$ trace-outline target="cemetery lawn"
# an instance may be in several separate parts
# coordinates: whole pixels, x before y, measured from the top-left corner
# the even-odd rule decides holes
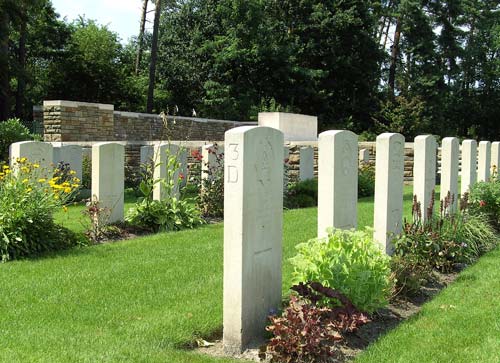
[[[500,249],[498,248],[484,256],[474,265],[466,269],[460,274],[455,282],[445,289],[432,300],[423,306],[422,310],[372,345],[355,360],[359,363],[400,362],[461,362],[466,363],[473,362],[492,363],[500,361]]]
[[[197,355],[186,348],[199,336],[208,337],[222,330],[222,276],[223,224],[214,224],[191,230],[147,236],[125,241],[69,250],[39,258],[0,264],[0,362],[17,362],[230,362],[234,360]],[[431,342],[434,334],[441,336],[441,356],[449,349],[459,362],[459,353],[453,351],[454,347],[469,347],[471,356],[482,353],[484,357],[491,357],[498,344],[500,312],[493,295],[499,292],[499,269],[494,267],[500,260],[500,252],[496,251],[482,259],[479,264],[464,272],[457,285],[445,291],[439,303],[431,305],[437,309],[434,318],[429,307],[421,314],[424,320],[412,319],[395,338],[389,337],[403,346],[402,350],[423,354],[403,331],[426,335]],[[284,213],[283,278],[283,291],[284,297],[291,283],[291,265],[286,261],[295,254],[294,246],[316,235],[316,208],[287,211]],[[373,198],[363,198],[359,204],[359,226],[372,225]],[[397,357],[391,344],[385,344],[383,339],[365,358],[379,353],[382,358],[370,361],[391,361]],[[408,216],[411,209],[411,189],[405,188],[405,212]],[[71,206],[69,213],[79,214],[83,206]],[[71,225],[63,214],[60,222],[72,229]],[[438,318],[445,323],[437,325]]]

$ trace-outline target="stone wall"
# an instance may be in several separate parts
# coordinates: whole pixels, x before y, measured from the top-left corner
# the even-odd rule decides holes
[[[38,107],[34,108],[34,119],[44,124],[44,140],[50,142],[113,141],[127,141],[160,140],[168,138],[172,140],[223,140],[225,131],[238,126],[247,125],[256,125],[256,122],[242,122],[196,118],[192,117],[172,116],[168,117],[165,124],[159,115],[151,114],[114,111],[114,105],[56,100],[58,101],[44,101],[42,113]]]

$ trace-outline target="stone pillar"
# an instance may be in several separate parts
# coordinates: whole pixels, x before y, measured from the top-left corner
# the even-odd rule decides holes
[[[40,173],[45,177],[52,176],[53,172],[53,167],[52,163],[53,159],[53,148],[51,144],[37,141],[25,141],[21,142],[12,143],[9,148],[10,158],[10,165],[16,173],[17,165],[16,159],[25,157],[29,163],[35,163],[40,165]]]
[[[160,201],[170,197],[180,198],[179,185],[180,162],[179,164],[180,146],[173,144],[159,143],[154,145],[153,159],[154,165],[153,178],[156,180],[160,179],[160,182],[155,183],[153,190],[153,199]],[[168,195],[170,189],[171,194]]]
[[[318,169],[318,237],[323,237],[327,236],[327,229],[331,227],[343,229],[357,228],[357,196],[358,174],[358,162],[357,135],[349,131],[343,130],[341,131],[327,131],[320,134],[318,145],[319,150]]]
[[[458,183],[459,161],[459,142],[457,138],[453,137],[447,137],[442,140],[441,155],[441,177],[440,200],[443,201],[447,196],[449,192],[452,204],[449,207],[448,211],[452,212],[456,211],[458,196]]]
[[[71,170],[75,171],[75,176],[81,180],[82,178],[83,151],[82,147],[78,145],[63,145],[59,146],[53,146],[53,162],[56,168],[59,162],[68,163]]]
[[[359,149],[359,154],[358,159],[360,164],[364,164],[369,162],[370,158],[370,153],[368,149],[361,149],[360,151]]]
[[[494,177],[498,177],[498,171],[500,160],[500,142],[493,142],[491,145],[491,171],[495,173]]]
[[[318,122],[316,116],[310,116],[301,114],[297,114],[280,112],[260,112],[258,115],[258,125],[261,126],[271,127],[279,130],[283,132],[285,141],[317,141],[317,128]]]
[[[225,133],[225,161],[224,220],[224,264],[223,339],[224,349],[227,354],[235,354],[240,353],[253,343],[263,341],[267,319],[270,312],[280,308],[282,283],[281,276],[282,251],[283,179],[283,134],[278,130],[266,127],[255,127],[245,126],[232,129]]]
[[[299,180],[302,181],[314,179],[314,149],[309,146],[305,147],[301,147],[299,151],[300,158],[299,161],[300,162],[299,167]]]
[[[96,198],[99,202],[101,207],[109,209],[110,213],[108,223],[123,221],[124,217],[124,165],[125,153],[124,146],[117,143],[105,142],[94,144],[92,148],[92,196]]]
[[[462,143],[462,148],[461,155],[462,161],[461,184],[461,194],[464,195],[477,180],[477,174],[476,170],[477,164],[477,142],[474,140],[464,140]]]
[[[482,141],[479,143],[478,162],[478,181],[488,181],[490,177],[491,152],[491,143],[488,141]]]
[[[386,254],[392,254],[393,250],[393,246],[391,242],[392,236],[401,232],[403,213],[403,190],[404,168],[404,136],[397,133],[383,133],[376,138],[376,172],[375,191],[374,214],[374,240]]]
[[[422,135],[416,137],[414,141],[414,154],[413,177],[414,181],[413,186],[413,192],[421,206],[420,210],[423,222],[427,220],[429,216],[432,216],[433,210],[429,210],[434,189],[435,189],[436,173],[436,159],[437,145],[435,137],[431,135]]]

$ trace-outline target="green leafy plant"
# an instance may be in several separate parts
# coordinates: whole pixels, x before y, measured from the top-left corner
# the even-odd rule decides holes
[[[290,209],[312,207],[317,205],[318,195],[318,182],[316,178],[307,180],[289,183],[287,191],[285,195],[284,202],[285,207]]]
[[[358,180],[358,197],[364,197],[373,196],[375,191],[375,170],[374,165],[366,163],[359,167]]]
[[[20,120],[16,118],[12,118],[2,122],[0,122],[0,162],[8,162],[9,154],[9,146],[13,143],[21,141],[31,140],[39,138],[38,136],[31,134],[28,128],[22,124]]]
[[[92,163],[91,159],[88,155],[84,155],[82,159],[82,188],[85,189],[91,189],[91,183],[92,167]]]
[[[161,231],[165,231],[178,230],[186,228],[193,228],[204,223],[199,210],[196,206],[196,202],[190,198],[180,199],[176,196],[176,190],[182,177],[179,172],[180,166],[177,155],[168,153],[166,164],[167,175],[165,179],[154,179],[152,169],[159,166],[159,163],[144,165],[141,180],[139,184],[139,190],[142,195],[128,212],[126,216],[126,221],[133,225],[156,232]],[[155,186],[160,183],[163,185],[165,198],[162,200],[153,200],[153,191]]]
[[[372,312],[386,304],[391,294],[392,287],[390,264],[390,258],[381,252],[379,248],[373,243],[371,230],[361,231],[330,230],[327,238],[309,240],[308,242],[297,245],[298,254],[289,260],[294,267],[293,278],[293,283],[316,281],[327,287],[339,290],[349,298],[358,309],[368,312]]]
[[[19,158],[14,164],[12,169],[4,165],[0,174],[0,251],[1,261],[5,261],[48,251],[66,248],[81,243],[75,234],[56,224],[53,217],[54,212],[61,209],[67,210],[65,205],[79,187],[78,180],[69,174],[66,180],[57,175],[49,179],[45,176],[52,171],[42,170],[38,164],[29,162],[26,158]]]
[[[270,325],[265,329],[273,334],[267,346],[267,351],[271,356],[271,362],[328,362],[339,353],[336,343],[343,339],[345,333],[355,331],[359,326],[368,322],[368,317],[357,309],[345,295],[338,291],[313,282],[314,283],[300,284],[291,288],[298,293],[299,297],[291,295],[289,305],[280,316],[270,316]],[[326,300],[332,302],[332,306],[326,306],[318,302]]]
[[[469,210],[471,214],[483,216],[489,220],[496,230],[500,230],[500,182],[496,176],[488,182],[478,182],[472,185],[468,196],[469,202]]]

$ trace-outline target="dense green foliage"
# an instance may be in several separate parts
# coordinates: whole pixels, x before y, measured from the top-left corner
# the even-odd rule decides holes
[[[173,0],[162,4],[154,104],[156,113],[177,104],[180,114],[190,115],[194,108],[199,116],[240,120],[255,119],[259,110],[279,110],[318,115],[322,128],[348,128],[369,138],[382,131],[398,131],[410,138],[420,133],[449,134],[477,138],[500,132],[497,116],[500,112],[500,12],[496,1],[461,0],[434,2],[419,0],[376,1],[300,0]],[[117,109],[145,111],[150,35],[146,33],[142,60],[135,75],[134,59],[138,44],[133,40],[125,45],[120,44],[118,36],[105,27],[83,18],[70,24],[58,18],[49,0],[25,1],[3,0],[0,4],[0,44],[2,48],[0,59],[0,120],[15,115],[21,118],[30,118],[32,105],[41,103],[43,99],[56,98],[114,103]]]
[[[71,231],[55,223],[54,218],[54,212],[62,207],[78,186],[77,181],[72,179],[64,180],[57,176],[50,178],[46,176],[50,171],[41,170],[38,164],[32,164],[24,158],[18,160],[11,169],[7,166],[3,166],[0,172],[0,262],[41,253],[70,247],[79,243],[77,236]]]
[[[477,182],[470,188],[469,201],[469,208],[471,213],[476,215],[485,217],[498,231],[500,228],[500,182],[497,177],[489,182]]]
[[[10,119],[0,123],[0,162],[8,162],[9,154],[9,147],[12,143],[22,141],[30,140],[34,138],[29,129],[21,123],[19,119]]]
[[[390,258],[386,255],[374,244],[371,231],[354,231],[332,230],[326,239],[314,239],[296,246],[298,253],[290,261],[294,267],[294,283],[314,281],[320,283],[326,287],[337,289],[348,297],[358,309],[362,311],[371,312],[385,305],[392,291],[392,283],[390,279]]]

